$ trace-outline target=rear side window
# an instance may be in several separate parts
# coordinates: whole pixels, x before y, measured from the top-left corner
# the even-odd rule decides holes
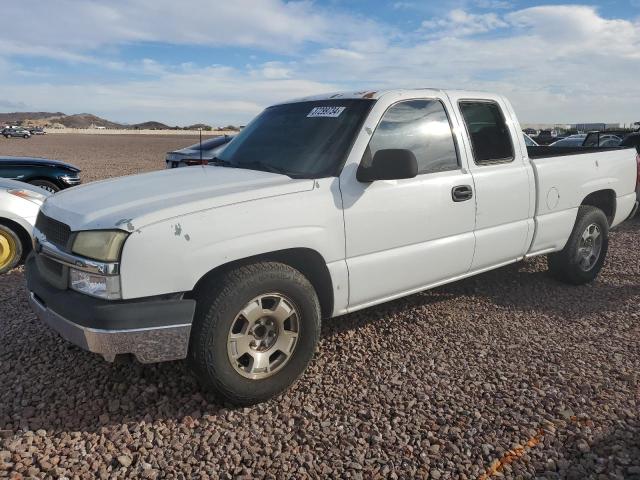
[[[439,100],[412,100],[398,103],[390,107],[384,114],[370,141],[368,149],[363,160],[366,164],[373,157],[378,150],[389,149],[406,149],[413,151],[418,163],[418,174],[454,170],[459,168],[456,146],[454,141],[450,124],[444,107]]]
[[[514,157],[511,136],[500,107],[495,102],[479,101],[463,101],[459,103],[461,112],[471,139],[475,163],[479,165],[513,161]]]

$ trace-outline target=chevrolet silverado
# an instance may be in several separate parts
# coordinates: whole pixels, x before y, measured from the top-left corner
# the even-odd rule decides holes
[[[549,272],[564,282],[579,285],[595,280],[606,258],[609,231],[636,210],[637,156],[635,148],[565,148],[526,146],[513,108],[504,96],[479,92],[419,89],[325,95],[282,103],[265,109],[207,166],[153,172],[83,185],[47,198],[36,221],[34,249],[26,265],[31,304],[38,316],[67,340],[113,361],[118,355],[133,355],[143,363],[187,358],[202,385],[235,404],[250,404],[268,399],[292,385],[311,361],[319,336],[321,318],[338,316],[538,255],[548,255]]]

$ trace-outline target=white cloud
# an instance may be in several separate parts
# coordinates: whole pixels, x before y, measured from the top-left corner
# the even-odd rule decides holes
[[[411,2],[403,1],[393,2],[392,6],[394,9],[401,10],[412,9],[416,8],[417,5],[413,2]]]
[[[113,120],[133,123],[153,119],[172,125],[179,124],[183,125],[201,122],[215,125],[238,124],[245,123],[270,103],[321,92],[335,91],[338,86],[302,79],[273,79],[261,74],[253,75],[246,71],[223,66],[213,66],[196,70],[189,66],[178,69],[157,68],[157,76],[141,81],[125,81],[117,83],[86,83],[60,86],[43,83],[29,87],[28,101],[21,105],[20,110],[31,110],[64,111],[70,113],[89,111]],[[23,87],[19,85],[4,85],[2,91],[3,98],[20,98]],[[0,108],[10,108],[0,102]]]
[[[479,8],[491,10],[506,9],[512,8],[514,4],[510,1],[502,0],[475,0],[473,4]]]
[[[368,19],[321,8],[310,0],[287,1],[283,0],[236,0],[229,2],[210,0],[112,0],[105,2],[98,0],[34,0],[27,9],[20,2],[9,2],[1,7],[3,19],[12,19],[3,22],[0,31],[0,43],[4,48],[0,55],[9,54],[13,50],[23,55],[39,56],[79,63],[91,63],[114,46],[124,46],[141,42],[218,47],[249,47],[282,54],[296,53],[305,45],[312,43],[322,44],[347,42],[361,37],[387,34],[389,30]]]
[[[226,45],[251,46],[280,51],[292,50],[305,41],[320,41],[332,32],[332,23],[310,2],[286,2],[278,0],[235,0],[231,2],[213,2],[209,0],[192,0],[187,3],[173,0],[113,0],[108,3],[95,0],[72,0],[36,1],[27,8],[21,2],[10,2],[2,6],[3,18],[12,20],[4,23],[0,33],[0,40],[26,46],[35,54],[50,55],[75,55],[88,49],[94,50],[106,45],[146,41],[179,44],[216,46]],[[83,61],[84,57],[80,56],[74,60]]]
[[[390,42],[385,48],[368,51],[357,49],[324,49],[308,61],[316,79],[329,79],[321,72],[331,72],[331,77],[355,84],[359,88],[380,88],[389,86],[458,88],[490,90],[504,93],[511,98],[520,117],[525,121],[569,122],[583,120],[614,121],[633,121],[640,115],[640,83],[637,76],[640,71],[640,24],[629,20],[605,19],[592,7],[576,6],[549,6],[524,9],[501,16],[472,15],[456,10],[441,19],[431,20],[430,26],[438,32],[408,45]],[[503,28],[502,36],[472,36],[493,28]]]
[[[488,32],[494,30],[507,27],[508,23],[503,20],[495,13],[479,14],[475,14],[469,13],[461,9],[453,9],[445,19],[426,20],[422,22],[422,27],[426,29],[433,29],[437,30],[439,35],[443,34],[454,36],[464,36]]]
[[[537,40],[553,47],[551,55],[583,55],[588,56],[595,54],[619,55],[625,57],[640,58],[640,23],[619,19],[606,19],[600,16],[593,7],[571,5],[563,6],[547,6],[533,7],[508,14],[506,18],[511,23],[518,27],[529,29]]]
[[[428,18],[423,28],[401,34],[393,27],[326,10],[311,2],[282,2],[278,0],[239,0],[212,9],[209,1],[197,0],[187,8],[182,3],[166,0],[136,0],[124,6],[124,0],[113,0],[107,7],[92,1],[80,3],[61,0],[48,10],[49,1],[30,11],[27,28],[0,28],[0,40],[5,36],[15,43],[26,41],[33,49],[46,48],[75,61],[104,63],[100,54],[115,45],[138,40],[207,45],[251,45],[279,53],[277,61],[262,62],[247,56],[248,65],[242,69],[221,65],[200,68],[192,64],[164,65],[151,58],[128,62],[114,61],[108,68],[125,72],[118,80],[59,85],[41,82],[24,89],[10,73],[11,67],[0,58],[1,97],[26,104],[25,108],[41,110],[90,111],[130,122],[156,119],[170,123],[244,123],[266,105],[284,99],[328,91],[393,87],[437,87],[493,90],[510,96],[523,122],[626,121],[638,120],[640,109],[640,24],[631,20],[605,18],[593,7],[574,5],[533,7],[505,13],[476,13],[456,8],[441,18]],[[63,20],[48,26],[44,19],[61,9]],[[128,72],[145,81],[125,80]],[[21,30],[43,32],[36,37]],[[78,12],[69,13],[72,3]],[[32,43],[37,39],[46,46]]]
[[[266,79],[275,80],[287,79],[291,77],[292,73],[291,69],[281,62],[271,61],[273,62],[267,62],[260,66],[258,70],[254,73],[257,73]]]

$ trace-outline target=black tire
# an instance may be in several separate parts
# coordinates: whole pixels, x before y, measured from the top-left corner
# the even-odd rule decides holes
[[[558,280],[575,285],[581,285],[593,281],[598,275],[604,263],[608,249],[608,241],[609,223],[603,211],[593,206],[581,206],[572,232],[567,243],[562,251],[548,255],[548,264],[550,273]],[[599,229],[602,241],[598,256],[589,268],[580,265],[579,249],[581,245],[581,240],[588,227],[596,225]]]
[[[38,179],[28,182],[32,185],[37,186],[51,193],[55,193],[59,191],[61,191],[60,190],[59,186],[52,182],[47,180],[41,179]]]
[[[30,135],[25,135],[27,134],[23,135],[23,138],[26,139],[30,138]]]
[[[320,309],[318,297],[313,287],[306,277],[290,266],[275,262],[263,262],[237,267],[211,280],[198,289],[196,296],[197,306],[190,340],[189,363],[202,385],[223,400],[236,405],[249,405],[265,401],[279,394],[293,384],[305,370],[314,355],[320,332]],[[238,373],[230,360],[227,349],[228,335],[241,310],[254,298],[271,293],[283,295],[292,302],[299,313],[297,322],[299,327],[297,342],[287,362],[268,378],[254,379],[247,378]]]
[[[4,274],[17,266],[22,259],[23,255],[24,247],[19,235],[13,230],[7,226],[0,224],[0,274]],[[8,255],[8,259],[4,257]]]

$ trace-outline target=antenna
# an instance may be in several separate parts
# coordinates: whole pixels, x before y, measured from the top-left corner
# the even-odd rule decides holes
[[[199,146],[200,158],[200,162],[201,166],[203,164],[202,149],[202,128],[199,128],[199,141],[200,145]]]

